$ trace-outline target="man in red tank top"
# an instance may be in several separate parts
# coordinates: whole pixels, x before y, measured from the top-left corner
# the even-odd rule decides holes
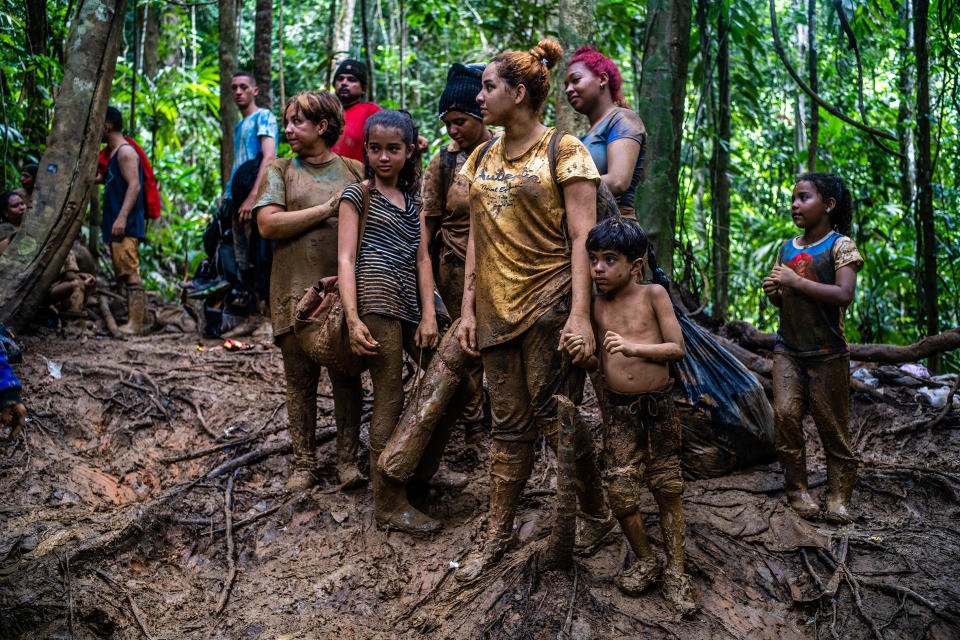
[[[365,65],[357,60],[346,59],[338,67],[334,76],[334,88],[344,110],[345,122],[342,134],[332,149],[333,152],[342,156],[363,162],[363,137],[366,120],[373,114],[381,110],[380,106],[372,102],[362,102],[366,89],[368,72]]]

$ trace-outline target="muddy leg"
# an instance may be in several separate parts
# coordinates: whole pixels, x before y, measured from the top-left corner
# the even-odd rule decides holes
[[[467,582],[473,581],[494,565],[501,559],[512,540],[513,525],[520,496],[532,469],[534,453],[534,443],[529,441],[503,441],[494,439],[491,448],[491,484],[487,534],[478,546],[460,565],[455,575],[457,580]]]
[[[612,511],[637,558],[637,562],[616,576],[613,581],[625,594],[633,596],[639,595],[653,584],[660,576],[661,567],[650,545],[639,507],[640,494],[642,489],[647,443],[646,429],[630,409],[633,403],[633,397],[605,393],[598,377],[594,382],[601,405],[603,421],[603,454],[605,462],[605,478]]]
[[[807,409],[807,389],[806,374],[802,367],[792,358],[784,354],[774,354],[773,386],[774,390],[775,440],[777,453],[784,471],[784,488],[788,503],[802,518],[813,518],[819,515],[820,509],[808,493],[804,435],[801,423]]]
[[[553,395],[562,394],[575,401],[582,393],[585,374],[582,369],[573,365],[569,357],[556,350],[556,341],[567,315],[562,304],[543,315],[522,337],[522,354],[527,386],[535,420],[555,451],[559,426],[558,407]],[[578,412],[576,412],[574,442],[575,452],[575,485],[579,509],[575,548],[580,553],[593,551],[616,524],[604,501],[602,483],[597,465],[596,450],[589,429]]]
[[[290,332],[281,336],[278,341],[282,353],[286,386],[286,403],[289,420],[289,431],[295,459],[294,469],[285,486],[286,491],[293,492],[306,490],[317,484],[315,446],[316,408],[316,395],[320,372],[320,367],[314,363],[300,347],[294,335]]]
[[[851,522],[853,518],[850,508],[850,501],[856,480],[858,463],[851,448],[849,433],[849,356],[809,365],[810,407],[826,456],[828,491],[824,516],[828,521],[837,524],[845,524]]]
[[[360,444],[359,434],[362,411],[362,386],[360,377],[352,377],[344,376],[328,369],[330,377],[334,402],[335,419],[337,431],[337,475],[342,489],[349,489],[363,485],[366,481],[357,465],[357,456]]]
[[[663,459],[653,459],[647,470],[648,483],[658,505],[667,560],[667,564],[664,574],[663,595],[683,616],[691,615],[697,609],[691,585],[684,571],[684,563],[685,521],[682,506],[683,483],[678,456],[674,455]]]
[[[381,346],[378,354],[367,359],[374,389],[374,408],[370,428],[370,476],[374,495],[375,519],[380,526],[416,534],[431,533],[441,528],[439,522],[409,505],[405,485],[391,480],[377,470],[378,458],[396,426],[403,408],[404,394],[402,381],[403,345],[403,330],[400,321],[376,314],[366,314],[361,318],[373,337]]]

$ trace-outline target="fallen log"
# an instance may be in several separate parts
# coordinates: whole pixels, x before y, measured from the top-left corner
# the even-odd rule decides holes
[[[759,377],[766,390],[772,391],[768,378],[772,377],[773,371],[773,364],[771,360],[750,351],[728,339],[717,337],[718,342],[722,345],[736,358]],[[883,392],[870,386],[855,378],[850,378],[850,387],[852,391],[863,393],[880,400],[891,400]]]
[[[960,349],[960,328],[952,328],[937,335],[928,337],[916,343],[908,345],[876,344],[849,344],[851,360],[893,364],[917,361],[947,351]],[[728,334],[743,347],[749,348],[773,350],[776,340],[776,333],[763,332],[745,321],[735,320],[725,325]]]

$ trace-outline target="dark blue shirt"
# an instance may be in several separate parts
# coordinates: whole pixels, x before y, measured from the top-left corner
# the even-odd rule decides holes
[[[120,170],[118,160],[119,148],[111,157],[107,168],[103,199],[101,230],[103,242],[107,243],[118,240],[112,236],[111,229],[121,209],[128,186]],[[135,204],[128,215],[125,230],[125,236],[137,238],[141,240],[145,239],[146,228],[143,203],[144,197],[144,173],[138,157],[138,168],[140,180],[140,190]],[[121,146],[132,146],[128,144]]]

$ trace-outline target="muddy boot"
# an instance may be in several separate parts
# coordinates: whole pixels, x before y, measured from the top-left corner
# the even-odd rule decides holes
[[[359,433],[360,429],[362,402],[362,387],[359,379],[343,376],[328,369],[330,377],[335,409],[337,463],[336,468],[337,476],[341,489],[352,489],[364,485],[367,481],[359,468],[357,458],[360,445]]]
[[[604,541],[618,523],[604,501],[602,479],[597,465],[595,452],[591,450],[575,462],[576,483],[574,483],[577,494],[579,507],[576,523],[574,552],[580,555],[591,555],[601,548]]]
[[[472,582],[500,561],[513,540],[513,522],[519,499],[532,467],[534,447],[532,442],[517,442],[494,440],[491,449],[491,482],[488,521],[488,531],[477,547],[460,565],[455,574],[457,580],[463,582]]]
[[[429,486],[442,489],[455,489],[464,487],[469,483],[469,478],[466,474],[449,469],[446,465],[441,465],[435,473],[430,478],[427,483]]]
[[[808,493],[806,464],[802,459],[798,461],[794,460],[788,461],[781,459],[784,472],[784,488],[788,505],[801,517],[805,519],[814,519],[820,515],[820,507]]]
[[[619,589],[626,595],[635,597],[640,595],[656,582],[660,578],[663,568],[655,556],[651,555],[649,557],[641,558],[632,566],[615,577],[614,582]]]
[[[288,394],[288,411],[290,415],[290,422],[288,429],[295,459],[294,468],[284,487],[285,491],[291,493],[305,492],[319,483],[316,475],[315,436],[315,427],[301,412],[306,409],[301,405],[292,403]]]
[[[681,617],[688,617],[697,611],[699,607],[695,599],[693,589],[688,578],[684,573],[675,571],[668,568],[663,574],[662,595],[677,611]]]
[[[295,468],[286,482],[284,486],[284,491],[290,493],[298,493],[307,491],[319,483],[313,470],[301,468]]]
[[[137,336],[142,335],[144,320],[146,313],[146,295],[142,285],[138,283],[137,285],[127,285],[128,307],[128,322],[118,328],[125,335]]]
[[[377,470],[376,462],[381,452],[370,449],[370,474],[374,497],[374,511],[375,519],[378,525],[388,530],[392,529],[415,535],[428,535],[436,532],[442,527],[442,523],[417,509],[410,504],[407,495],[405,485],[393,481]]]
[[[850,503],[857,473],[856,465],[828,458],[827,465],[827,477],[828,491],[826,499],[826,508],[824,512],[824,518],[828,523],[841,525],[853,522],[853,516],[850,510]]]

